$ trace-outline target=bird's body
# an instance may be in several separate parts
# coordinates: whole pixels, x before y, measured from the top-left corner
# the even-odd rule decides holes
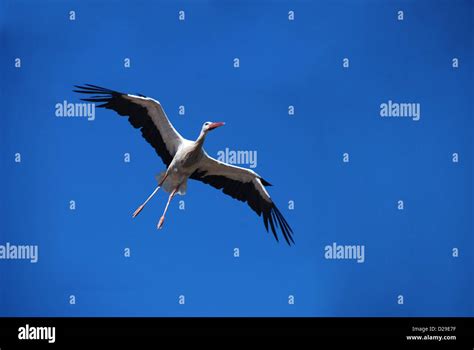
[[[168,175],[163,184],[163,189],[168,192],[172,192],[173,189],[179,187],[178,193],[182,195],[186,194],[187,181],[190,176],[199,168],[199,164],[207,155],[200,144],[196,141],[184,139],[182,143],[179,147],[173,159],[168,168]],[[167,172],[165,171],[157,175],[158,183]]]
[[[164,190],[168,192],[172,192],[174,188],[178,188],[178,193],[182,195],[186,194],[187,182],[188,178],[196,171],[199,162],[203,156],[203,152],[201,148],[196,147],[195,143],[186,139],[178,149],[176,154],[168,168],[168,172],[164,171],[156,177],[159,183],[167,173],[168,175],[162,185]]]
[[[203,147],[208,132],[225,124],[208,122],[204,123],[197,139],[193,141],[183,138],[174,128],[167,117],[159,102],[150,98],[122,93],[92,85],[78,86],[76,92],[96,95],[82,100],[92,102],[103,102],[97,107],[103,107],[115,110],[118,114],[128,116],[132,126],[140,129],[145,140],[152,145],[167,167],[165,171],[157,175],[158,186],[142,205],[134,212],[133,217],[139,214],[146,204],[157,192],[161,188],[170,194],[165,210],[158,224],[158,228],[162,227],[169,203],[176,194],[185,195],[188,179],[200,181],[222,190],[226,194],[234,198],[247,203],[258,215],[262,215],[266,229],[270,227],[274,237],[279,240],[275,229],[279,227],[287,243],[294,242],[292,236],[293,231],[273,202],[264,186],[272,186],[255,172],[251,170],[227,164],[210,157],[205,151]]]

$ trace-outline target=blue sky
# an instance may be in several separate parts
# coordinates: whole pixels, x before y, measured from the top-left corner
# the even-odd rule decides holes
[[[0,316],[473,316],[472,121],[473,4],[468,1],[316,1],[136,1],[67,1],[0,1],[0,6],[1,39],[0,44],[2,120],[0,131],[0,177],[4,186],[0,209],[0,243],[39,245],[39,262],[0,260]],[[160,192],[134,221],[130,215],[155,187],[154,175],[165,168],[155,152],[127,122],[110,110],[96,110],[96,120],[55,117],[56,103],[79,101],[71,86],[87,82],[130,93],[141,93],[160,100],[173,124],[185,138],[196,139],[204,120],[226,121],[226,126],[210,134],[204,147],[212,156],[225,149],[258,151],[257,172],[274,185],[268,190],[295,232],[295,247],[276,243],[250,208],[203,184],[190,181],[187,195],[172,202],[163,231],[155,230],[168,196]],[[380,118],[380,104],[391,101],[421,104],[421,120]],[[365,245],[365,262],[324,259],[324,247],[332,244]],[[186,21],[178,21],[179,10],[186,10]],[[288,116],[288,105],[295,105],[295,116]],[[350,59],[350,68],[342,68],[343,57]],[[21,153],[22,163],[14,163],[14,153]],[[131,163],[123,163],[124,153],[131,153]],[[187,108],[184,116],[177,114],[180,104]],[[398,10],[404,10],[404,21],[397,21]],[[123,249],[131,248],[131,258],[124,258]],[[185,295],[186,305],[178,304],[178,295]],[[452,68],[452,58],[459,58],[459,68]],[[452,153],[459,153],[459,163],[452,163]],[[404,210],[397,210],[397,200],[404,200]],[[75,295],[77,304],[70,306],[68,296]],[[70,199],[76,201],[76,211],[69,210]],[[288,21],[289,10],[295,11],[295,21]],[[452,257],[452,248],[459,248],[459,258]],[[131,68],[124,68],[124,58],[130,58]],[[295,296],[295,305],[288,304],[288,295]],[[232,67],[235,58],[240,58],[240,68]],[[75,21],[68,20],[71,9],[76,13]],[[15,68],[15,58],[21,58],[21,68]],[[179,200],[185,200],[185,210],[179,210]],[[288,201],[295,201],[294,211],[288,209]],[[398,295],[404,296],[404,305],[397,304]],[[341,161],[347,151],[350,163]],[[237,246],[241,257],[232,256]]]

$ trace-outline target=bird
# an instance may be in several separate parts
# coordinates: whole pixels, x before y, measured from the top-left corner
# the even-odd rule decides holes
[[[151,194],[133,213],[131,217],[135,218],[158,191],[161,187],[165,192],[170,193],[163,213],[157,225],[158,230],[162,228],[170,202],[176,194],[182,195],[186,193],[188,179],[196,180],[220,190],[225,194],[233,198],[246,203],[258,216],[262,216],[264,225],[267,232],[271,231],[278,243],[280,231],[288,245],[294,244],[293,231],[288,223],[271,198],[266,188],[272,185],[251,169],[231,165],[220,161],[208,155],[203,147],[206,138],[209,133],[224,125],[224,122],[213,122],[207,121],[203,124],[197,140],[184,139],[174,127],[167,116],[159,101],[141,94],[129,94],[116,91],[90,84],[74,85],[74,92],[83,94],[81,100],[94,103],[96,107],[109,109],[116,112],[121,116],[126,116],[131,125],[136,129],[140,129],[142,136],[154,149],[165,165],[167,169],[156,176],[158,184]]]

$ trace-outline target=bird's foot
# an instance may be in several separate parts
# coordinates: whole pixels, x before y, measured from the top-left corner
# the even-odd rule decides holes
[[[135,211],[132,216],[134,218],[141,212],[144,207],[143,205],[140,205]]]
[[[162,215],[158,223],[157,228],[157,229],[161,229],[163,225],[165,217],[163,216]]]

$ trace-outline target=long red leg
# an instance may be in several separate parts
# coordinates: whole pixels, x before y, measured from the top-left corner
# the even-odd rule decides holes
[[[170,203],[172,199],[175,195],[178,189],[179,188],[177,188],[173,190],[173,191],[170,195],[167,203],[163,214],[161,217],[157,226],[157,229],[161,229],[163,225],[166,213],[168,209]]]
[[[168,174],[166,173],[165,175],[158,185],[152,193],[146,200],[145,202],[136,209],[132,216],[134,218],[138,215],[149,201],[158,191],[162,185]]]

